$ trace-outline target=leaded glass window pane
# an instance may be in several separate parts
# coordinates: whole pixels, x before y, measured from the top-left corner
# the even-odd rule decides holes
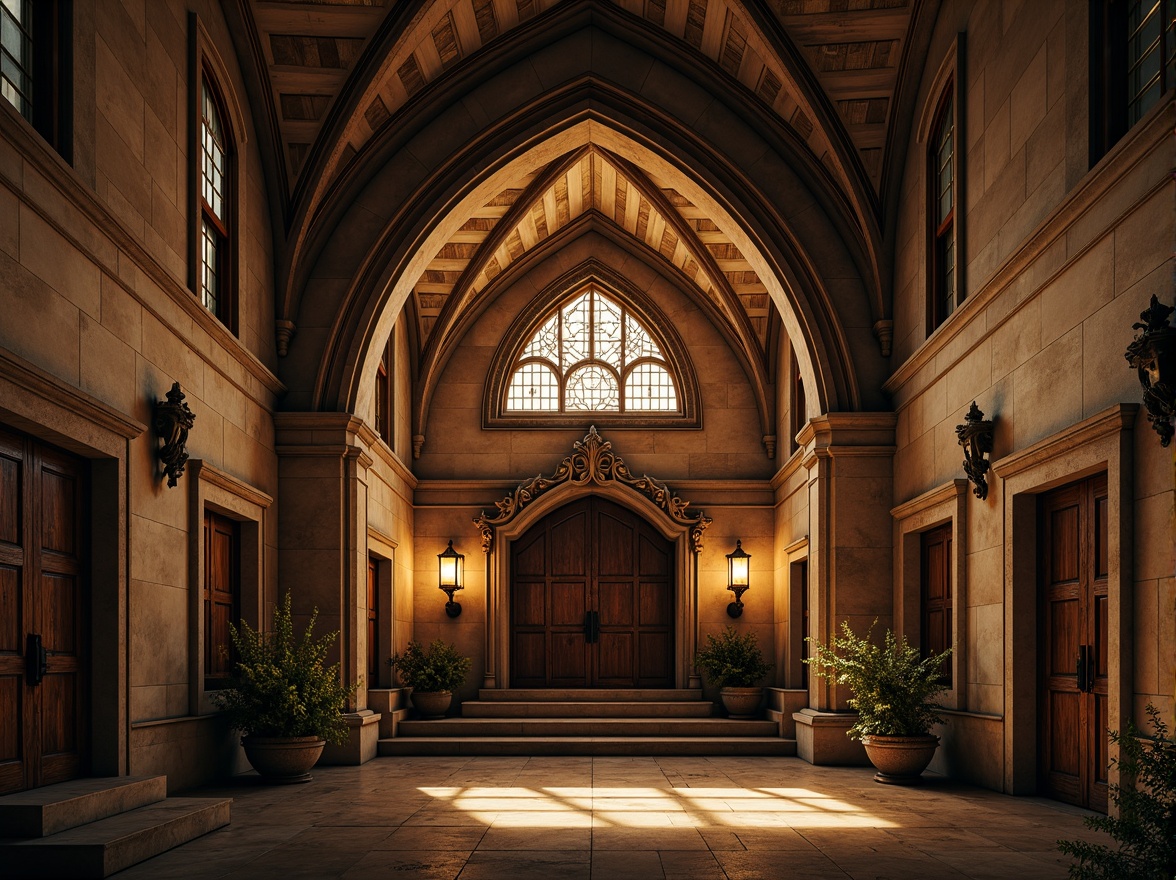
[[[594,317],[595,357],[607,363],[619,371],[623,367],[622,350],[622,314],[620,306],[602,296],[594,296],[595,313]]]
[[[591,330],[592,292],[587,292],[562,309],[562,349],[561,368],[565,371],[577,363],[591,358]]]
[[[220,265],[219,252],[222,245],[222,240],[208,218],[203,218],[201,230],[201,258],[202,268],[201,289],[203,305],[213,314],[217,314],[220,296]]]
[[[626,362],[633,362],[639,359],[651,357],[661,359],[661,351],[648,333],[632,315],[626,315],[625,328],[625,356]]]
[[[602,365],[587,365],[576,370],[568,377],[566,389],[566,409],[570,411],[614,411],[619,409],[619,390],[615,376]]]
[[[540,329],[524,349],[522,358],[543,358],[555,364],[559,364],[559,320],[557,315],[553,315]]]
[[[672,411],[677,409],[677,396],[673,381],[666,369],[658,364],[650,363],[641,363],[634,368],[625,381],[625,398],[628,409],[640,411]]]
[[[25,0],[3,0],[0,4],[0,95],[11,104],[29,120],[32,115],[32,44],[30,34],[30,19],[31,5]]]
[[[216,219],[224,223],[225,217],[224,209],[226,162],[225,140],[222,122],[214,99],[207,83],[202,83],[202,126],[201,149],[202,194],[206,206]]]
[[[519,367],[512,376],[507,395],[507,410],[529,412],[557,412],[559,408],[559,382],[553,370],[541,363],[529,362]]]

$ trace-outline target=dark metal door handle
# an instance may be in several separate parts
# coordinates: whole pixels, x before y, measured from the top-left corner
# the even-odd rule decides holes
[[[598,641],[600,629],[599,614],[594,611],[588,611],[585,616],[584,629],[585,638],[587,643],[592,644]]]
[[[1077,687],[1080,692],[1089,692],[1088,681],[1088,646],[1084,645],[1080,645],[1076,669],[1077,677]]]
[[[42,681],[48,670],[47,651],[42,644],[42,638],[40,634],[28,634],[27,639],[26,662],[27,677],[29,685],[37,685]]]

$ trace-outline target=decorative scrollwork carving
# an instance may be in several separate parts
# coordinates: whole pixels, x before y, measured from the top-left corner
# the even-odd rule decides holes
[[[154,405],[154,428],[159,437],[165,442],[158,452],[158,456],[163,463],[168,482],[168,487],[175,487],[189,457],[186,451],[186,444],[188,433],[194,424],[195,416],[187,404],[179,383],[175,382],[166,396],[167,401],[157,401]]]
[[[1143,400],[1149,422],[1160,437],[1161,446],[1168,447],[1176,430],[1172,424],[1176,416],[1176,329],[1169,324],[1169,320],[1176,308],[1159,303],[1157,296],[1152,295],[1149,308],[1140,314],[1141,321],[1133,324],[1133,329],[1140,330],[1126,350],[1125,356],[1131,368],[1136,369],[1143,392]]]
[[[647,475],[634,476],[620,456],[613,453],[611,442],[603,440],[593,425],[583,439],[575,442],[572,453],[563,459],[550,476],[539,475],[521,484],[510,494],[495,503],[498,512],[490,517],[483,511],[474,521],[481,534],[483,552],[489,552],[493,544],[494,529],[509,522],[534,500],[551,489],[562,484],[585,485],[594,483],[598,485],[621,484],[641,493],[678,523],[690,527],[691,547],[696,554],[701,550],[703,534],[712,520],[701,511],[689,511],[689,502],[682,500],[663,483]]]
[[[973,492],[980,500],[986,499],[988,492],[986,474],[990,467],[990,462],[984,457],[992,452],[994,422],[984,419],[984,415],[974,400],[965,418],[965,423],[955,427],[959,444],[963,447],[965,458],[963,465],[967,476],[975,485]]]

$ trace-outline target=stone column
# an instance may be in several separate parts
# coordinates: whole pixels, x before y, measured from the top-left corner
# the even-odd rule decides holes
[[[339,633],[330,661],[338,659],[344,684],[360,684],[348,707],[349,743],[329,748],[323,759],[334,763],[361,763],[375,756],[378,716],[367,709],[366,657],[367,653],[367,472],[372,463],[368,448],[370,431],[361,420],[347,413],[280,413],[275,415],[279,464],[279,591],[291,593],[296,631],[307,622],[314,609],[318,610],[317,634],[334,631]]]
[[[804,448],[803,463],[808,472],[809,504],[809,609],[812,638],[826,643],[846,620],[856,633],[863,634],[876,620],[875,635],[879,637],[893,624],[892,523],[894,434],[896,417],[893,413],[831,413],[812,419],[797,438]],[[795,714],[799,756],[815,764],[867,764],[862,746],[844,735],[856,718],[845,703],[850,694],[821,677],[809,675],[809,707]]]

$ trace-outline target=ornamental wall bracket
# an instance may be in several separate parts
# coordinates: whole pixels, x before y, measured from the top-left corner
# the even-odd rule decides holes
[[[1127,347],[1125,357],[1131,368],[1136,369],[1143,392],[1143,401],[1149,422],[1160,437],[1161,446],[1168,447],[1176,430],[1173,423],[1176,418],[1176,329],[1169,324],[1169,320],[1176,308],[1160,303],[1156,295],[1152,295],[1149,308],[1140,314],[1141,321],[1133,324],[1133,329],[1142,330]]]
[[[157,434],[164,442],[157,454],[163,464],[168,487],[175,487],[189,457],[186,448],[188,434],[194,424],[195,416],[187,404],[179,383],[175,382],[166,396],[166,401],[155,401],[153,424]]]
[[[550,476],[539,475],[521,484],[501,501],[495,502],[498,513],[489,517],[483,510],[473,522],[480,529],[483,553],[489,553],[493,544],[494,530],[512,520],[528,505],[546,492],[565,483],[626,486],[642,494],[670,516],[675,522],[690,528],[691,549],[697,554],[701,550],[703,534],[712,521],[703,511],[689,511],[689,502],[683,501],[663,483],[647,475],[634,477],[620,456],[612,452],[611,442],[604,440],[592,425],[584,438],[574,443],[572,454],[564,458]]]
[[[984,415],[974,400],[965,418],[965,424],[957,425],[956,430],[959,443],[963,449],[965,458],[963,464],[968,479],[975,484],[973,492],[980,500],[986,499],[988,492],[986,475],[991,465],[986,456],[992,453],[994,421],[984,419]]]

